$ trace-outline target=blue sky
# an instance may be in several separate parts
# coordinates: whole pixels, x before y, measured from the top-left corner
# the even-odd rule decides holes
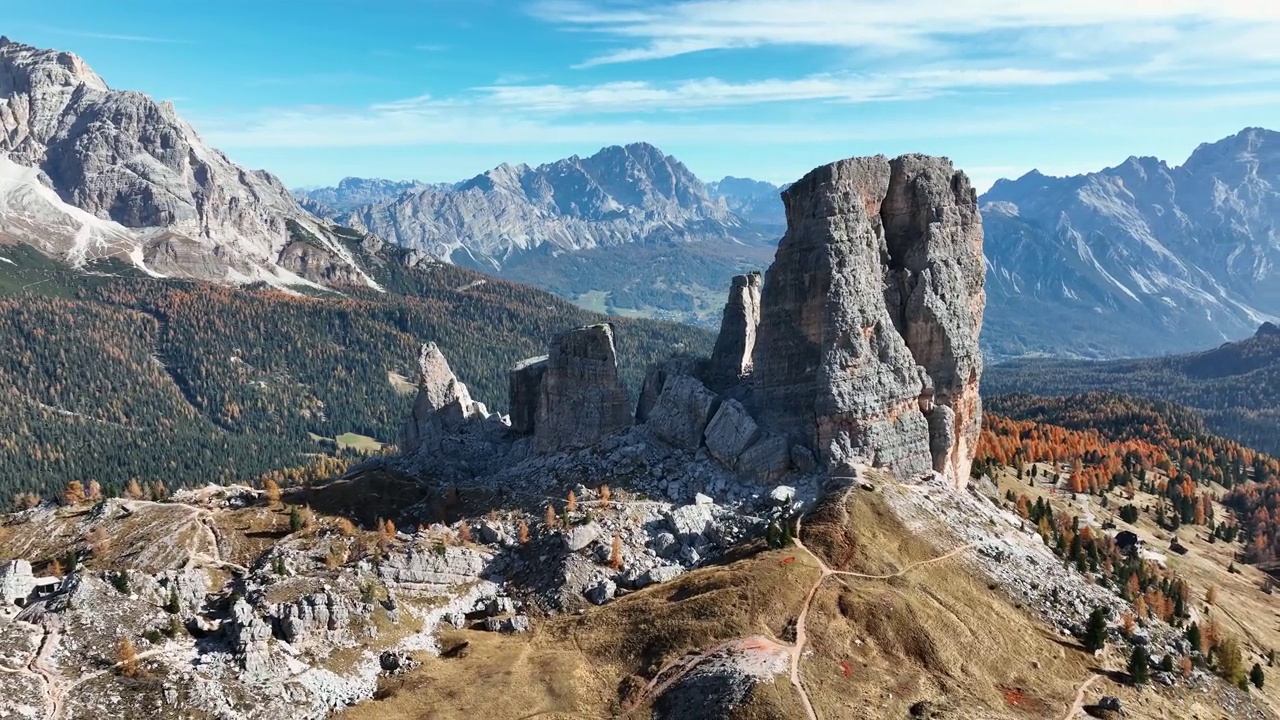
[[[649,141],[681,159],[704,180],[731,174],[781,182],[795,179],[813,167],[845,156],[916,151],[949,155],[981,186],[1035,168],[1054,175],[1082,172],[1118,163],[1130,155],[1154,155],[1179,164],[1198,145],[1255,125],[1280,129],[1280,5],[1273,0],[438,0],[224,0],[210,2],[66,0],[22,3],[9,1],[0,31],[21,42],[76,51],[112,86],[170,99],[206,139],[242,164],[275,172],[292,186],[330,184],[347,175],[446,181],[463,179],[504,161],[537,163],[631,141]]]

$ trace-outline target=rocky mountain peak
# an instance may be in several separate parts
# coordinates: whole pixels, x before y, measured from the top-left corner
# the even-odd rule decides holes
[[[987,212],[989,278],[998,301],[991,304],[1002,320],[992,323],[987,345],[995,355],[1034,353],[1128,356],[1189,350],[1244,337],[1256,330],[1258,321],[1280,313],[1280,268],[1275,219],[1280,216],[1280,144],[1274,131],[1249,127],[1232,136],[1199,146],[1181,166],[1154,157],[1133,157],[1113,167],[1078,176],[1060,178],[1029,174],[1016,181],[998,181],[982,199]]]
[[[19,88],[28,91],[52,87],[74,88],[80,86],[100,91],[107,91],[110,87],[78,55],[68,52],[38,48],[4,38],[7,42],[0,43],[0,98]]]
[[[903,478],[937,471],[958,487],[966,483],[980,427],[978,384],[983,361],[977,344],[985,303],[981,224],[976,195],[966,176],[945,159],[909,154],[891,161],[883,156],[847,159],[815,170],[783,193],[789,223],[774,263],[765,275],[752,374],[753,403],[765,423],[811,449],[821,463],[836,471],[861,459],[893,468]]]
[[[1264,322],[1259,328],[1255,336],[1258,337],[1280,337],[1280,326],[1271,322]]]
[[[705,185],[680,162],[646,143],[607,147],[586,158],[575,156],[536,166],[504,164],[452,187],[429,187],[420,192],[366,205],[341,218],[344,223],[365,229],[399,243],[447,260],[459,251],[467,260],[500,269],[520,253],[546,245],[561,250],[583,250],[630,243],[727,239],[745,226],[720,200],[711,198]]]
[[[38,219],[34,226],[10,225],[3,229],[49,254],[79,265],[102,256],[120,256],[154,274],[182,276],[226,282],[304,283],[294,272],[316,267],[327,267],[325,279],[369,283],[344,248],[302,210],[284,186],[270,173],[242,169],[220,152],[205,145],[193,128],[178,117],[171,103],[158,103],[144,93],[113,90],[77,55],[10,42],[0,48],[0,151],[8,161],[35,172],[15,171],[9,175],[28,179],[8,186],[6,203]],[[50,188],[58,195],[56,202],[43,193]]]

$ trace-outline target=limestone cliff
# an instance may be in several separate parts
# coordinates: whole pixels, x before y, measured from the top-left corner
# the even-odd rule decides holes
[[[573,330],[556,336],[552,341],[545,368],[542,374],[534,431],[535,447],[545,452],[590,446],[609,435],[632,424],[630,400],[619,378],[612,326],[601,324]]]
[[[373,285],[341,242],[301,207],[275,175],[241,168],[219,151],[208,146],[169,102],[158,102],[143,93],[112,89],[78,55],[37,48],[0,37],[0,209],[0,235],[8,235],[76,266],[108,255],[133,263],[149,273],[235,283],[263,281],[296,285],[304,281]]]
[[[782,194],[789,226],[762,288],[759,330],[753,357],[751,406],[766,426],[814,449],[820,461],[835,473],[861,456],[909,478],[938,470],[958,487],[966,483],[980,422],[978,387],[981,365],[977,342],[984,305],[981,225],[974,192],[966,176],[944,159],[910,155],[891,161],[882,156],[848,159],[815,170]]]

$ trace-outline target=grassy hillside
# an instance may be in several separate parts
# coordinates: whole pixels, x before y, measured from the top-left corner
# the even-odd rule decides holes
[[[381,442],[397,442],[401,421],[410,405],[399,376],[411,376],[419,343],[438,342],[455,371],[492,410],[506,405],[506,367],[519,359],[543,353],[552,334],[603,319],[538,290],[452,266],[426,262],[409,268],[411,257],[392,247],[362,248],[353,237],[352,248],[388,293],[357,289],[306,297],[264,288],[234,288],[139,277],[120,267],[102,265],[89,274],[73,272],[20,248],[3,248],[5,257],[15,261],[0,268],[0,360],[0,503],[16,492],[52,493],[70,480],[98,480],[110,492],[133,478],[176,486],[251,479],[267,471],[306,463],[309,454],[333,450],[333,444],[314,440],[354,433]],[[708,353],[712,337],[704,331],[669,323],[614,318],[624,379],[635,388],[647,366],[676,352]]]
[[[990,394],[1021,392],[1043,395],[1062,395],[1094,391],[1106,391],[1173,402],[1198,410],[1211,431],[1273,454],[1280,454],[1280,336],[1264,330],[1253,338],[1200,353],[1145,359],[1098,362],[1073,360],[1026,359],[989,366],[983,378],[983,391]]]

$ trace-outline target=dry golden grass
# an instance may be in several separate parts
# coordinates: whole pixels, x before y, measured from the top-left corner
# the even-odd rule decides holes
[[[762,635],[790,643],[792,625],[819,570],[802,551],[788,549],[745,556],[634,594],[581,615],[540,619],[528,636],[502,636],[472,631],[446,633],[441,644],[446,650],[464,641],[471,643],[465,657],[429,659],[416,672],[385,682],[379,698],[346,713],[356,719],[405,720],[485,717],[495,719],[620,717],[620,709],[664,664],[690,650],[706,649],[731,639]],[[800,673],[820,718],[879,719],[909,716],[911,706],[923,700],[947,720],[1063,718],[1081,685],[1102,669],[1123,667],[1124,659],[1114,649],[1099,661],[988,586],[958,558],[919,567],[891,580],[832,577],[825,580],[808,615],[809,642]],[[889,574],[944,554],[902,526],[878,493],[856,492],[844,506],[830,504],[805,523],[805,541],[835,569],[870,574]],[[1134,718],[1222,718],[1210,694],[1183,689],[1138,691],[1124,685],[1122,672],[1096,680],[1085,697],[1090,704],[1103,695],[1119,695]],[[795,690],[784,675],[757,687],[744,705],[723,716],[728,720],[786,720],[805,717]],[[643,706],[625,717],[650,718],[652,709]]]

